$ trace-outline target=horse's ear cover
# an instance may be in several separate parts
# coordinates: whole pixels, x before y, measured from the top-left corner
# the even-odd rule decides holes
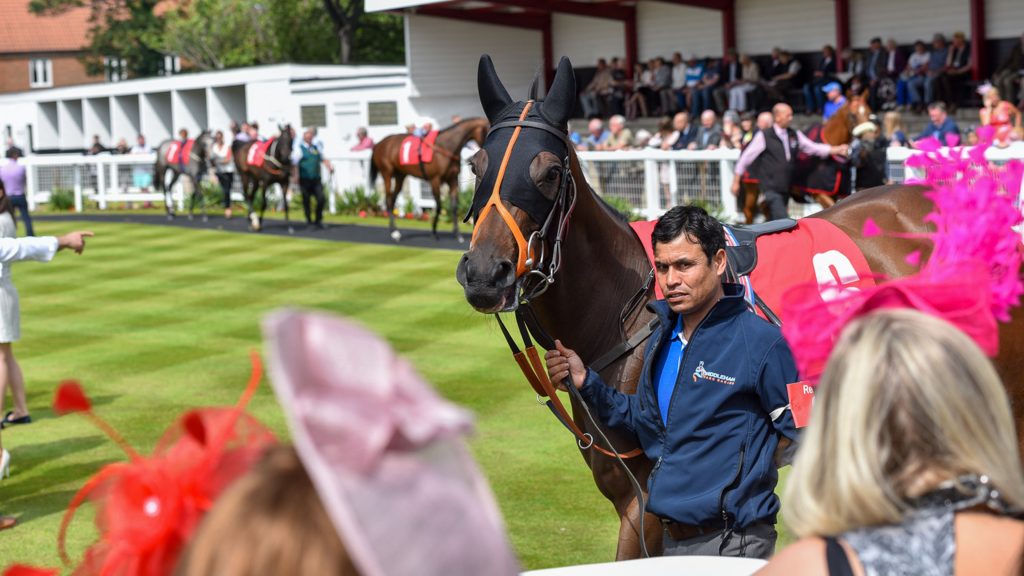
[[[544,102],[540,112],[543,118],[555,126],[565,128],[575,106],[576,96],[576,85],[573,67],[567,57],[562,57],[560,61],[550,90]]]
[[[500,113],[512,103],[512,99],[498,77],[491,59],[489,55],[485,54],[481,56],[478,68],[478,90],[482,107],[489,121],[494,124]]]

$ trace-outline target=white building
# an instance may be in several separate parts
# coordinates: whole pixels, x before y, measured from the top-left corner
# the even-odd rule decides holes
[[[26,151],[77,151],[89,147],[95,134],[103,144],[113,147],[123,137],[131,146],[138,134],[144,134],[151,146],[175,135],[181,127],[194,134],[205,128],[227,131],[231,121],[256,120],[263,135],[273,135],[279,124],[317,127],[328,151],[345,151],[352,146],[356,127],[367,126],[371,137],[376,139],[402,130],[402,126],[420,117],[409,105],[409,75],[405,66],[355,66],[287,64],[47,89],[0,95],[0,128]]]

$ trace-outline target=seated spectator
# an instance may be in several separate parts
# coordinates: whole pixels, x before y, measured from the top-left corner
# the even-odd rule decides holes
[[[686,61],[684,93],[685,97],[683,104],[679,109],[687,109],[691,111],[691,115],[695,116],[701,112],[695,112],[696,106],[696,93],[703,78],[705,67],[705,63],[699,61],[695,55],[691,55],[689,59]]]
[[[1011,141],[1018,141],[1022,139],[1022,124],[1021,111],[1011,103],[1001,99],[999,89],[989,84],[984,84],[978,88],[978,93],[982,95],[983,101],[983,106],[978,115],[982,126],[991,126],[995,129],[994,144],[1000,147],[1008,146]]]
[[[712,110],[705,110],[700,117],[701,125],[693,141],[688,145],[688,149],[695,150],[713,150],[719,148],[722,138],[722,129],[717,123],[717,114]]]
[[[605,58],[598,58],[595,75],[580,94],[580,102],[585,118],[603,117],[606,106],[606,97],[611,93],[612,85],[612,74]]]
[[[748,110],[748,100],[752,92],[757,89],[760,81],[760,69],[756,62],[746,54],[740,56],[739,62],[741,67],[741,79],[732,86],[729,90],[729,108],[742,112]]]
[[[653,70],[654,77],[652,89],[654,93],[658,96],[658,107],[653,114],[657,115],[664,115],[672,112],[674,105],[674,98],[671,87],[671,68],[668,66],[663,58],[659,56],[654,59],[655,64]]]
[[[696,115],[708,109],[714,109],[715,105],[714,98],[714,92],[721,83],[721,68],[719,62],[709,57],[705,64],[702,76],[699,82],[691,89],[691,115]]]
[[[621,115],[614,115],[609,120],[609,135],[601,143],[596,145],[595,149],[599,150],[610,151],[625,150],[632,147],[634,138],[631,130],[625,127],[625,118]]]
[[[723,114],[721,146],[728,149],[739,149],[741,146],[744,132],[741,126],[740,116],[735,110],[728,110]]]
[[[608,114],[622,114],[625,110],[625,102],[629,92],[629,88],[631,83],[624,68],[625,62],[618,57],[613,57],[611,61],[611,89],[606,99]]]
[[[119,155],[128,154],[130,153],[131,148],[129,147],[125,138],[120,138],[114,150],[114,153]]]
[[[86,153],[88,155],[97,155],[105,152],[109,152],[109,150],[106,146],[102,144],[100,140],[100,136],[98,134],[93,136],[92,144]]]
[[[879,97],[880,107],[875,110],[891,110],[900,105],[897,88],[900,77],[906,66],[906,56],[893,38],[889,38],[885,44],[886,60],[884,77],[880,83],[879,90]],[[905,95],[903,104],[907,103]]]
[[[580,144],[577,149],[582,151],[591,150],[599,150],[611,135],[611,132],[604,127],[604,122],[599,118],[592,118],[589,122],[587,135],[583,137]]]
[[[687,87],[687,64],[684,60],[680,52],[674,52],[671,61],[671,88],[676,106],[674,110],[687,110],[687,96],[688,92]]]
[[[742,67],[737,58],[735,49],[729,49],[719,64],[719,80],[718,87],[712,92],[715,108],[719,110],[729,109],[728,102],[732,89],[739,85],[742,81]]]
[[[679,136],[679,133],[673,125],[673,119],[667,116],[665,116],[660,119],[656,133],[651,138],[648,143],[648,147],[663,150],[671,150]]]
[[[822,114],[825,100],[824,93],[821,89],[825,84],[835,81],[836,65],[834,48],[829,44],[822,47],[822,55],[810,79],[803,87],[805,102],[805,110],[807,114],[812,115]]]
[[[969,79],[972,68],[972,64],[970,56],[970,49],[967,43],[963,32],[955,32],[948,51],[946,63],[939,76],[940,99],[946,102],[950,113],[954,113],[958,106],[966,83]]]
[[[889,111],[884,114],[883,119],[883,136],[890,147],[908,147],[910,143],[906,135],[901,113],[897,111]]]
[[[687,149],[697,136],[698,128],[691,123],[689,115],[686,111],[680,111],[673,116],[673,128],[678,132],[677,137],[671,149],[678,150]]]
[[[826,101],[823,114],[822,121],[826,122],[843,106],[848,102],[841,92],[841,85],[837,82],[831,82],[822,87],[822,91],[826,96]]]
[[[913,81],[909,84],[912,102],[920,103],[931,105],[936,99],[936,91],[939,85],[942,73],[946,68],[949,52],[944,35],[936,34],[933,39],[927,70],[923,80]],[[924,88],[923,96],[920,92],[922,84]]]
[[[375,142],[368,135],[367,129],[364,127],[360,127],[356,129],[355,138],[357,143],[349,149],[353,151],[369,150],[373,148]]]
[[[639,117],[646,117],[648,114],[649,105],[656,97],[653,92],[653,72],[650,67],[642,63],[638,63],[634,65],[634,72],[632,80],[632,91],[625,105],[625,114],[628,119],[633,120]]]
[[[918,112],[923,109],[922,92],[927,79],[928,66],[931,59],[931,55],[926,44],[921,39],[914,42],[914,49],[908,60],[904,70],[897,85],[897,102],[904,106],[909,105],[913,111]]]
[[[801,69],[801,65],[799,61],[793,58],[792,54],[787,51],[781,51],[779,55],[779,64],[777,68],[780,72],[772,77],[764,83],[766,93],[771,103],[786,102],[786,96],[789,91],[797,86]]]
[[[1000,94],[1012,101],[1018,93],[1018,85],[1020,85],[1021,94],[1017,98],[1021,106],[1024,106],[1024,82],[1020,82],[1024,74],[1024,33],[1021,34],[1020,41],[1015,44],[1011,51],[995,71],[992,78],[993,85],[998,89]]]
[[[254,576],[266,574],[308,574],[348,576],[380,574],[434,576],[485,574],[512,576],[520,572],[491,491],[463,439],[474,428],[469,413],[441,398],[384,340],[353,323],[325,315],[281,311],[264,321],[272,383],[286,415],[295,445],[271,447],[257,464],[218,498],[181,555],[176,574],[192,576]]]
[[[847,79],[843,84],[844,92],[850,93],[854,95],[858,95],[862,93],[866,80],[866,63],[862,53],[849,48],[845,48],[842,53],[842,58],[845,63]]]
[[[916,148],[918,141],[928,138],[935,138],[944,146],[957,146],[960,142],[960,130],[956,123],[948,114],[945,104],[941,102],[934,102],[928,105],[928,112],[930,120],[928,125],[914,140],[912,146]]]
[[[871,108],[877,110],[881,108],[877,93],[881,82],[886,76],[885,70],[888,55],[884,48],[880,37],[871,38],[867,55],[865,57],[865,77],[868,94],[868,103]]]
[[[834,348],[816,392],[810,425],[806,429],[783,495],[785,523],[799,540],[781,551],[757,574],[797,576],[816,574],[977,574],[1020,575],[1024,548],[1024,480],[1011,405],[997,372],[975,342],[949,323],[912,309],[875,311],[849,324]]]

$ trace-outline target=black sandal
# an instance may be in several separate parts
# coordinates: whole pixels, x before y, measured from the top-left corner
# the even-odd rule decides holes
[[[13,411],[10,411],[5,414],[2,423],[5,428],[8,425],[28,424],[32,422],[32,417],[28,414],[21,417],[16,418],[12,418],[13,414]]]

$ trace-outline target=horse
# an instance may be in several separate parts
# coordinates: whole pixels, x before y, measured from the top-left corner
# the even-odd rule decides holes
[[[561,60],[546,100],[536,102],[513,101],[503,86],[488,56],[479,61],[478,83],[481,102],[492,127],[481,150],[470,161],[477,178],[477,189],[471,214],[476,218],[472,241],[456,267],[456,277],[470,306],[480,313],[493,314],[514,309],[535,326],[529,331],[561,340],[602,376],[605,382],[625,393],[635,393],[643,360],[643,346],[625,347],[654,317],[642,304],[654,300],[651,265],[635,232],[588,186],[574,148],[566,139],[567,123],[574,106],[576,91],[573,68],[566,57]],[[921,235],[934,229],[924,219],[934,209],[924,186],[894,185],[864,191],[814,215],[838,227],[858,246],[874,275],[897,278],[917,271],[907,257],[917,251],[924,261],[932,254],[929,242]],[[641,509],[625,467],[645,486],[653,464],[643,456],[619,459],[581,445],[581,455],[590,468],[597,487],[610,500],[620,520],[616,560],[636,558],[641,555],[641,535],[650,554],[661,550],[662,528],[657,518],[646,513],[641,524]],[[1016,307],[1011,322],[1000,326],[1001,350],[995,362],[1014,404],[1018,430],[1024,428],[1024,312]],[[604,429],[611,444],[603,447],[626,455],[639,447],[634,436],[625,430]],[[603,438],[576,396],[571,396],[572,423],[594,438]],[[863,225],[870,218],[890,234],[862,236]]]
[[[168,154],[172,146],[181,146],[180,140],[166,140],[157,147],[154,168],[154,186],[155,190],[164,194],[166,212],[169,220],[175,217],[171,194],[174,186],[182,175],[188,176],[192,183],[192,191],[189,201],[189,219],[193,219],[193,212],[196,201],[200,202],[202,220],[207,221],[205,198],[201,192],[200,182],[211,166],[211,152],[213,140],[208,130],[203,130],[194,141],[182,171],[182,165],[168,160]],[[166,183],[166,174],[169,170],[173,175],[170,183]]]
[[[248,160],[250,150],[257,142],[246,142],[234,147],[232,151],[237,171],[240,177],[251,229],[258,232],[262,229],[263,216],[267,203],[267,190],[271,184],[279,184],[286,195],[289,182],[292,174],[291,157],[294,136],[290,123],[279,127],[280,135],[270,139],[262,165],[250,165]],[[294,231],[289,218],[289,203],[285,197],[284,205],[285,219],[290,234]],[[256,194],[262,190],[262,201],[258,214],[255,209]]]
[[[850,195],[851,189],[850,173],[848,164],[831,158],[819,158],[801,154],[797,161],[790,193],[793,199],[804,203],[808,195],[823,208],[829,208],[837,201]],[[808,138],[833,145],[851,144],[852,140],[852,131],[858,124],[868,121],[871,111],[863,96],[853,96],[822,125],[814,125],[808,132]],[[758,208],[759,190],[756,179],[744,178],[741,192],[741,200],[742,208],[747,224],[752,224]]]
[[[432,235],[437,238],[437,228],[441,207],[441,184],[448,184],[450,209],[453,223],[453,233],[459,241],[464,242],[459,230],[458,209],[459,184],[458,179],[461,163],[461,150],[471,139],[481,146],[488,127],[487,119],[481,118],[468,118],[445,128],[439,132],[432,146],[434,154],[430,161],[407,165],[400,164],[402,143],[408,134],[395,134],[385,138],[373,146],[370,173],[371,187],[379,174],[383,177],[387,210],[389,215],[389,231],[394,241],[400,241],[401,233],[396,227],[394,211],[397,195],[401,191],[406,175],[420,178],[430,183],[436,207],[432,225]]]

